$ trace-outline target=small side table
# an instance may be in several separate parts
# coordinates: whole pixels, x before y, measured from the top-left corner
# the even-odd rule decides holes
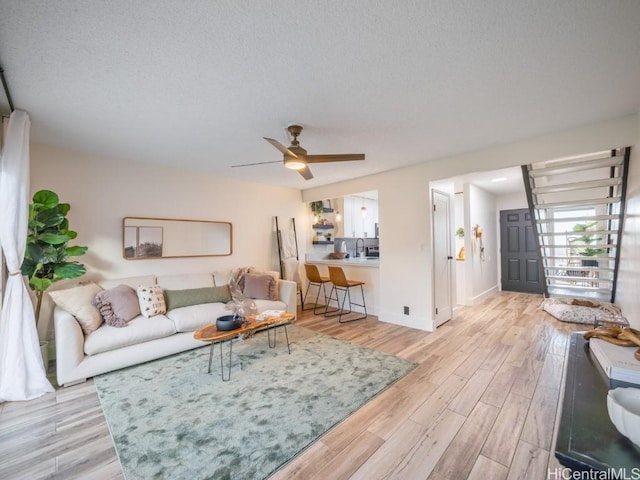
[[[246,317],[245,322],[240,328],[228,331],[219,331],[214,323],[201,328],[194,333],[194,339],[206,342],[210,342],[211,346],[208,367],[208,373],[211,373],[211,368],[214,346],[220,343],[220,354],[221,376],[223,381],[229,381],[231,376],[232,352],[232,340],[238,336],[247,333],[251,333],[267,329],[269,348],[275,348],[275,331],[272,345],[270,330],[281,326],[284,327],[287,343],[288,351],[290,355],[290,346],[286,326],[292,323],[295,318],[294,314],[285,312],[278,316],[268,317],[262,320],[258,320],[257,315],[250,315]],[[222,345],[225,341],[229,344],[229,358],[228,373],[226,379],[224,373],[223,349]]]
[[[555,451],[555,455],[561,465],[576,471],[608,471],[613,474],[619,469],[626,469],[629,475],[640,466],[640,449],[619,433],[609,418],[607,407],[607,393],[609,389],[609,379],[591,354],[587,341],[583,337],[581,332],[571,334],[564,395]]]

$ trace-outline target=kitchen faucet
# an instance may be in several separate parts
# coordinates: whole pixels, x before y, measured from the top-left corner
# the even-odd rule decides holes
[[[356,241],[355,247],[355,251],[356,257],[361,256],[359,257],[364,257],[365,251],[365,243],[364,238],[358,238]],[[361,255],[359,255],[359,253],[358,246],[360,241],[362,241],[362,248]]]

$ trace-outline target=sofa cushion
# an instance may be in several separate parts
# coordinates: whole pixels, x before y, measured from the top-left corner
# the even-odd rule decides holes
[[[242,291],[245,296],[252,299],[277,300],[276,291],[276,285],[277,281],[270,275],[266,274],[262,275],[254,274],[247,274],[243,276],[242,285]]]
[[[287,310],[287,304],[279,300],[271,301],[273,300],[266,300],[256,299],[254,301],[256,305],[258,312],[261,313],[267,310]]]
[[[192,289],[174,290],[164,290],[164,294],[167,311],[177,308],[194,305],[209,303],[226,303],[232,300],[228,285],[224,285],[219,287],[208,287]]]
[[[168,311],[166,315],[174,322],[177,332],[190,332],[209,324],[215,323],[216,319],[221,316],[230,314],[232,312],[222,303],[208,303],[204,304],[194,305],[178,308]]]
[[[162,275],[157,276],[156,283],[164,289],[174,290],[210,287],[214,287],[215,285],[214,276],[209,273],[196,273],[194,274]]]
[[[100,353],[165,337],[175,334],[176,330],[174,323],[163,315],[159,315],[149,318],[140,315],[128,322],[125,328],[117,328],[104,324],[85,339],[84,352],[88,355],[94,355]]]
[[[135,289],[141,285],[151,285],[156,284],[156,279],[155,275],[146,275],[142,276],[127,277],[118,279],[109,279],[101,280],[97,283],[104,289],[109,289],[115,287],[119,285],[126,285]]]
[[[96,294],[102,290],[100,286],[94,283],[88,284],[75,287],[63,290],[50,291],[49,294],[56,305],[73,315],[80,325],[85,335],[89,335],[99,328],[104,321],[98,310],[92,303]]]
[[[262,271],[257,269],[253,267],[252,266],[249,273],[257,275],[271,275],[274,279],[276,281],[275,286],[275,294],[274,292],[275,298],[273,299],[278,299],[279,297],[279,287],[278,280],[280,280],[280,275],[279,271],[266,270]]]
[[[151,285],[149,286],[139,286],[137,289],[137,293],[141,314],[148,318],[158,315],[166,313],[166,306],[162,289],[159,285]]]
[[[98,292],[94,298],[93,303],[99,310],[103,318],[108,325],[115,327],[123,327],[130,320],[141,314],[137,293],[132,287],[122,284],[115,287]]]

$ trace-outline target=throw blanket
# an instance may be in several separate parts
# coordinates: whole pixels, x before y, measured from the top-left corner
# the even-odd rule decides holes
[[[282,270],[283,279],[288,280],[295,281],[299,290],[301,287],[301,279],[299,271],[299,262],[297,256],[297,247],[296,238],[294,230],[290,229],[280,231]]]
[[[301,285],[301,279],[299,271],[299,263],[296,257],[284,258],[282,262],[283,268],[284,279],[287,280],[295,281],[299,289]]]
[[[253,267],[240,267],[232,271],[229,283],[230,292],[232,297],[232,301],[228,306],[235,314],[245,317],[250,315],[259,313],[257,307],[254,301],[250,298],[244,296],[242,289],[243,282],[242,281],[243,277],[253,269]]]
[[[281,230],[281,242],[282,256],[283,258],[296,257],[297,255],[297,249],[295,233],[293,230]]]

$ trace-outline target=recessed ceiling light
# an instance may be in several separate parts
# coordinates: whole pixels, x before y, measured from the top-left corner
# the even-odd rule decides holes
[[[502,182],[507,180],[507,178],[505,177],[499,177],[491,179],[491,182]]]

